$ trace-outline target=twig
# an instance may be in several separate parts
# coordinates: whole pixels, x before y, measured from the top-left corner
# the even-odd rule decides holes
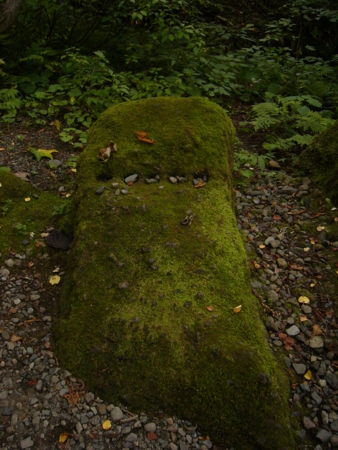
[[[129,418],[120,420],[120,422],[121,424],[128,423],[133,421],[138,420],[138,415],[134,415],[136,416],[133,416]]]
[[[255,289],[251,287],[251,289],[253,293],[260,301],[263,309],[265,313],[269,313],[274,317],[278,319],[280,318],[281,313],[278,312],[273,310],[268,306],[266,304],[264,299]]]

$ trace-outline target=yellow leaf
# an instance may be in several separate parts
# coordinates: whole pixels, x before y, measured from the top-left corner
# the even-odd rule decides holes
[[[265,247],[265,245],[260,245],[259,247],[260,249],[264,249]]]
[[[306,296],[300,296],[298,300],[300,304],[301,303],[306,304],[310,303],[309,297],[308,299]]]
[[[311,380],[312,378],[312,372],[309,370],[305,373],[304,378],[307,380]]]
[[[55,120],[54,123],[54,124],[58,131],[60,131],[60,121],[59,120]]]
[[[316,242],[312,239],[311,238],[310,243],[313,245],[315,245]]]
[[[302,315],[301,317],[300,315],[300,321],[303,322],[307,321],[308,319],[306,315]]]
[[[338,222],[338,217],[335,217],[334,221],[337,222]]]
[[[55,275],[51,277],[49,281],[51,285],[59,284],[60,280],[60,277],[57,275]]]
[[[236,307],[232,310],[236,313],[239,313],[241,311],[242,307],[242,305],[240,305]]]
[[[76,173],[77,171],[77,169],[73,168],[69,169],[72,171],[70,172]]]
[[[0,187],[2,187],[2,184],[0,182]]]
[[[68,198],[72,195],[68,193],[68,195],[67,193],[65,197]]]
[[[321,231],[325,230],[325,227],[323,226],[318,226],[317,229],[317,231],[321,232]]]
[[[103,422],[102,426],[103,430],[109,430],[112,426],[111,422],[108,420],[107,420]]]
[[[304,248],[304,252],[308,252],[310,249],[311,248],[308,247]]]
[[[29,202],[31,199],[32,198],[28,197],[24,199],[26,201],[24,202]]]
[[[59,439],[59,443],[63,443],[67,441],[68,438],[68,434],[65,432],[64,432],[60,434]]]
[[[54,149],[50,150],[41,149],[35,150],[34,148],[30,147],[29,150],[35,156],[38,162],[39,161],[44,157],[52,160],[53,158],[52,153],[59,152]]]
[[[75,98],[73,97],[71,97],[70,100],[71,103],[74,103],[75,102]]]
[[[313,288],[315,285],[315,283],[311,283],[310,286],[311,287]]]

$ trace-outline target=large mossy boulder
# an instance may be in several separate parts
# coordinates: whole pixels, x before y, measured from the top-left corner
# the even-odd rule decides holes
[[[128,401],[133,411],[144,410],[151,412],[160,409],[197,423],[217,441],[224,444],[232,443],[236,449],[277,449],[293,448],[288,409],[289,386],[287,376],[277,362],[267,343],[265,330],[259,317],[260,305],[251,293],[245,253],[232,207],[231,163],[235,134],[231,121],[220,107],[204,99],[159,98],[121,104],[106,111],[91,128],[89,144],[81,157],[78,170],[78,184],[74,199],[75,217],[75,238],[63,287],[60,322],[55,329],[60,360],[77,376],[82,377],[89,387],[109,401]],[[112,183],[117,181],[123,187],[122,179],[131,174],[139,174],[138,181],[130,187],[127,195],[116,196]],[[108,163],[99,161],[96,154],[111,141],[117,143],[117,153],[112,154]],[[146,130],[155,145],[138,141],[134,133]],[[193,177],[208,176],[207,184],[198,190],[193,186]],[[174,175],[184,176],[186,181],[173,185],[167,178]],[[160,183],[148,184],[144,180],[159,175]],[[105,185],[103,195],[96,195],[97,188]],[[238,305],[243,305],[239,313],[233,311]]]
[[[338,121],[322,133],[315,137],[313,143],[302,152],[298,160],[298,165],[310,175],[315,183],[322,189],[325,194],[333,203],[338,204]]]

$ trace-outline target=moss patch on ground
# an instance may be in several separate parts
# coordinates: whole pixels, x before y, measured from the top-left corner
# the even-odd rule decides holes
[[[326,195],[333,203],[338,204],[338,120],[337,122],[315,138],[311,146],[307,147],[301,154],[297,164],[307,172],[311,176],[313,180],[323,191]]]
[[[0,262],[9,256],[10,252],[19,253],[28,253],[32,255],[37,252],[41,252],[41,247],[45,245],[40,235],[45,229],[53,215],[61,211],[66,201],[61,199],[58,195],[52,192],[40,192],[32,188],[30,184],[23,181],[11,173],[0,171],[0,222],[1,226],[0,231]],[[28,241],[27,245],[22,244],[23,241]],[[26,202],[25,199],[31,199]]]
[[[133,408],[150,412],[163,409],[195,422],[220,443],[243,449],[275,449],[294,448],[289,419],[288,400],[289,388],[287,376],[275,359],[266,341],[266,331],[259,318],[259,305],[251,293],[245,253],[232,208],[231,164],[234,135],[232,123],[221,108],[203,99],[158,98],[118,105],[105,112],[90,131],[90,143],[81,158],[78,169],[78,184],[74,199],[75,235],[60,303],[61,318],[55,329],[59,359],[74,374],[83,378],[89,387],[109,401],[127,400]],[[124,176],[139,173],[139,181],[131,187],[127,196],[115,196],[111,184],[116,180],[122,188]],[[119,151],[111,157],[108,165],[97,160],[97,154],[100,149],[113,140]],[[195,189],[192,182],[195,173],[209,175],[205,188]],[[134,132],[145,130],[157,144],[149,145],[137,141]],[[186,182],[174,185],[167,180],[170,175],[186,176]],[[146,185],[143,178],[160,174],[161,180],[158,184]],[[181,222],[188,215],[194,217],[190,226],[182,226]],[[102,195],[96,195],[96,189],[103,185],[106,189]],[[237,315],[232,309],[241,304],[243,309]]]

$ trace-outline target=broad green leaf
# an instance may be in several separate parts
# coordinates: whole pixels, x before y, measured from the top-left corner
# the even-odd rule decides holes
[[[310,109],[308,107],[304,105],[305,106],[301,106],[297,108],[297,110],[302,116],[306,116],[310,111]]]
[[[48,158],[52,160],[53,158],[52,153],[58,152],[55,150],[49,150],[39,149],[37,150],[31,147],[30,146],[29,151],[36,157],[37,161],[39,161],[43,158]]]
[[[322,103],[319,101],[310,97],[308,99],[307,97],[307,102],[311,105],[319,108],[322,107]]]
[[[263,156],[259,156],[258,159],[258,164],[261,170],[264,170],[265,166],[265,160]]]

